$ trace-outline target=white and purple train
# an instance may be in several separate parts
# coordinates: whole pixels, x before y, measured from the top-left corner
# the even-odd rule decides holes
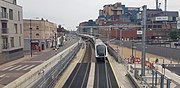
[[[97,61],[101,61],[107,58],[108,54],[108,52],[106,44],[104,44],[102,40],[93,36],[85,34],[79,34],[81,37],[89,39],[94,45],[95,51],[95,56],[97,60]]]

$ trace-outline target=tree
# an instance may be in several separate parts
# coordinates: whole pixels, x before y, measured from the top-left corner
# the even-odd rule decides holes
[[[169,37],[174,40],[179,39],[180,39],[180,30],[176,29],[174,29],[169,33]]]

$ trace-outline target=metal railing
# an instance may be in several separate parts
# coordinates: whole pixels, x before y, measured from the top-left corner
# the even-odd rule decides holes
[[[142,69],[135,68],[131,66],[130,65],[130,70],[129,74],[130,72],[132,78],[133,75],[134,79],[131,79],[136,83],[141,85],[139,86],[146,86],[146,88],[172,88],[170,87],[175,88],[179,88],[180,86],[180,84],[172,79],[168,77],[164,74],[163,74],[155,69],[155,68],[148,70],[151,72],[148,72],[152,75],[142,76],[141,76],[139,71]]]

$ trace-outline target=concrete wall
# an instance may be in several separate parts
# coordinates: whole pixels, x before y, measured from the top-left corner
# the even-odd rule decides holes
[[[0,58],[1,56],[0,61],[1,59],[0,64],[1,64],[11,61],[24,57],[23,48],[21,49],[19,49],[15,51],[7,52],[0,53]]]

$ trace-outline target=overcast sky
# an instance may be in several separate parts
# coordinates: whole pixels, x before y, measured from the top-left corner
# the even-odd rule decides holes
[[[155,8],[155,1],[157,0],[18,0],[18,4],[22,6],[23,6],[23,17],[26,18],[36,19],[37,17],[47,19],[52,22],[57,23],[55,24],[60,24],[69,30],[74,30],[75,28],[80,22],[85,21],[91,19],[95,20],[98,16],[98,13],[99,9],[102,9],[104,5],[109,4],[113,4],[117,2],[123,2],[121,3],[127,6],[125,7],[139,7],[147,4],[148,8]],[[180,5],[178,5],[180,1],[178,0],[167,0],[168,2],[168,6],[167,10],[180,11]],[[164,8],[164,0],[159,0],[160,3],[161,1],[161,8],[165,9]]]

